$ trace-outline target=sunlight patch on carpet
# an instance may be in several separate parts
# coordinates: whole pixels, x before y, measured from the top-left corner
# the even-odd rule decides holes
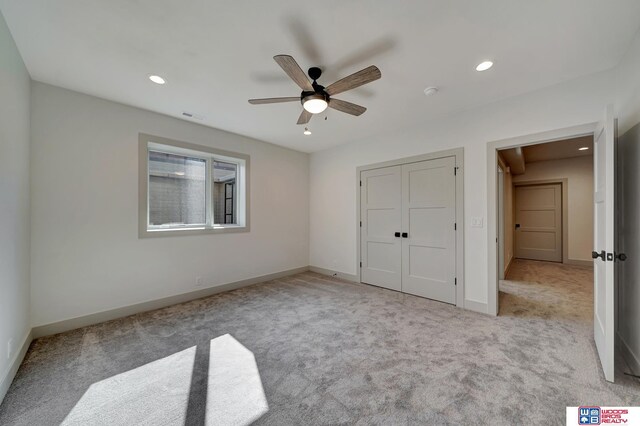
[[[259,372],[253,353],[230,335],[226,334],[210,341],[210,353],[208,383],[206,425],[248,425],[266,413],[269,409]]]
[[[92,384],[64,420],[61,425],[132,425],[136,424],[157,425],[183,425],[187,423],[189,400],[192,391],[192,380],[198,347],[194,346],[179,352]],[[202,389],[196,388],[196,392],[206,393],[206,406],[204,415],[206,425],[249,425],[267,412],[269,408],[254,355],[231,335],[227,334],[210,340],[209,345],[207,387]]]
[[[189,396],[196,346],[187,349],[93,384],[89,388],[61,424],[67,426],[71,425],[158,424],[184,424]]]

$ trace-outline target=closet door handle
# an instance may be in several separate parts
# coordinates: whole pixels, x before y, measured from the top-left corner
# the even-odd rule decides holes
[[[400,237],[401,235],[401,233],[399,232],[395,232],[395,237]]]
[[[408,234],[407,232],[403,232],[402,234],[402,238],[408,238]]]

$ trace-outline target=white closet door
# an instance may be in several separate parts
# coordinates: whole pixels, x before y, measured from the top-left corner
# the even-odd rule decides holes
[[[400,235],[394,236],[401,231],[401,166],[395,166],[361,172],[361,218],[362,222],[361,237],[361,282],[396,290],[401,290],[401,250],[402,246]]]
[[[407,233],[406,238],[402,238],[402,291],[408,293],[448,303],[455,304],[456,298],[455,273],[456,269],[455,224],[455,177],[454,173],[455,157],[447,157],[402,166],[402,214],[403,232]]]

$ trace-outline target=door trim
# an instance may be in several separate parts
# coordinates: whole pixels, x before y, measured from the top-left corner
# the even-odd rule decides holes
[[[562,264],[569,264],[568,249],[568,178],[558,178],[556,179],[548,179],[513,182],[514,192],[515,194],[515,188],[519,186],[532,186],[552,184],[561,184],[561,200],[562,210],[561,214],[562,220]],[[514,247],[514,259],[515,257],[515,245]],[[515,211],[515,201],[513,207]],[[514,245],[515,243],[515,233],[514,235]]]
[[[487,279],[487,314],[497,316],[499,308],[498,298],[497,251],[497,179],[498,149],[518,147],[537,144],[575,137],[593,135],[598,125],[597,121],[585,124],[532,134],[487,142],[487,198]]]
[[[361,270],[360,266],[361,258],[361,229],[360,225],[361,217],[361,195],[360,188],[361,172],[376,169],[387,167],[414,163],[448,157],[455,157],[456,174],[455,176],[456,204],[456,222],[457,226],[456,239],[456,276],[457,280],[456,291],[456,307],[465,308],[464,291],[464,201],[464,148],[456,148],[454,149],[441,151],[361,166],[356,168],[356,250],[357,254],[356,259],[356,276],[357,282],[361,283]]]

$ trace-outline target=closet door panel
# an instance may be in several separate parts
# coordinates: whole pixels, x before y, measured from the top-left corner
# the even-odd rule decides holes
[[[402,269],[401,258],[402,243],[400,237],[395,236],[396,232],[401,232],[401,176],[402,170],[401,166],[395,166],[361,172],[361,219],[362,223],[361,232],[361,282],[396,290],[401,290]]]
[[[402,291],[408,293],[453,304],[456,302],[455,279],[456,256],[455,243],[455,177],[454,173],[455,157],[447,157],[402,166],[402,216],[403,232],[408,235],[402,239]]]

